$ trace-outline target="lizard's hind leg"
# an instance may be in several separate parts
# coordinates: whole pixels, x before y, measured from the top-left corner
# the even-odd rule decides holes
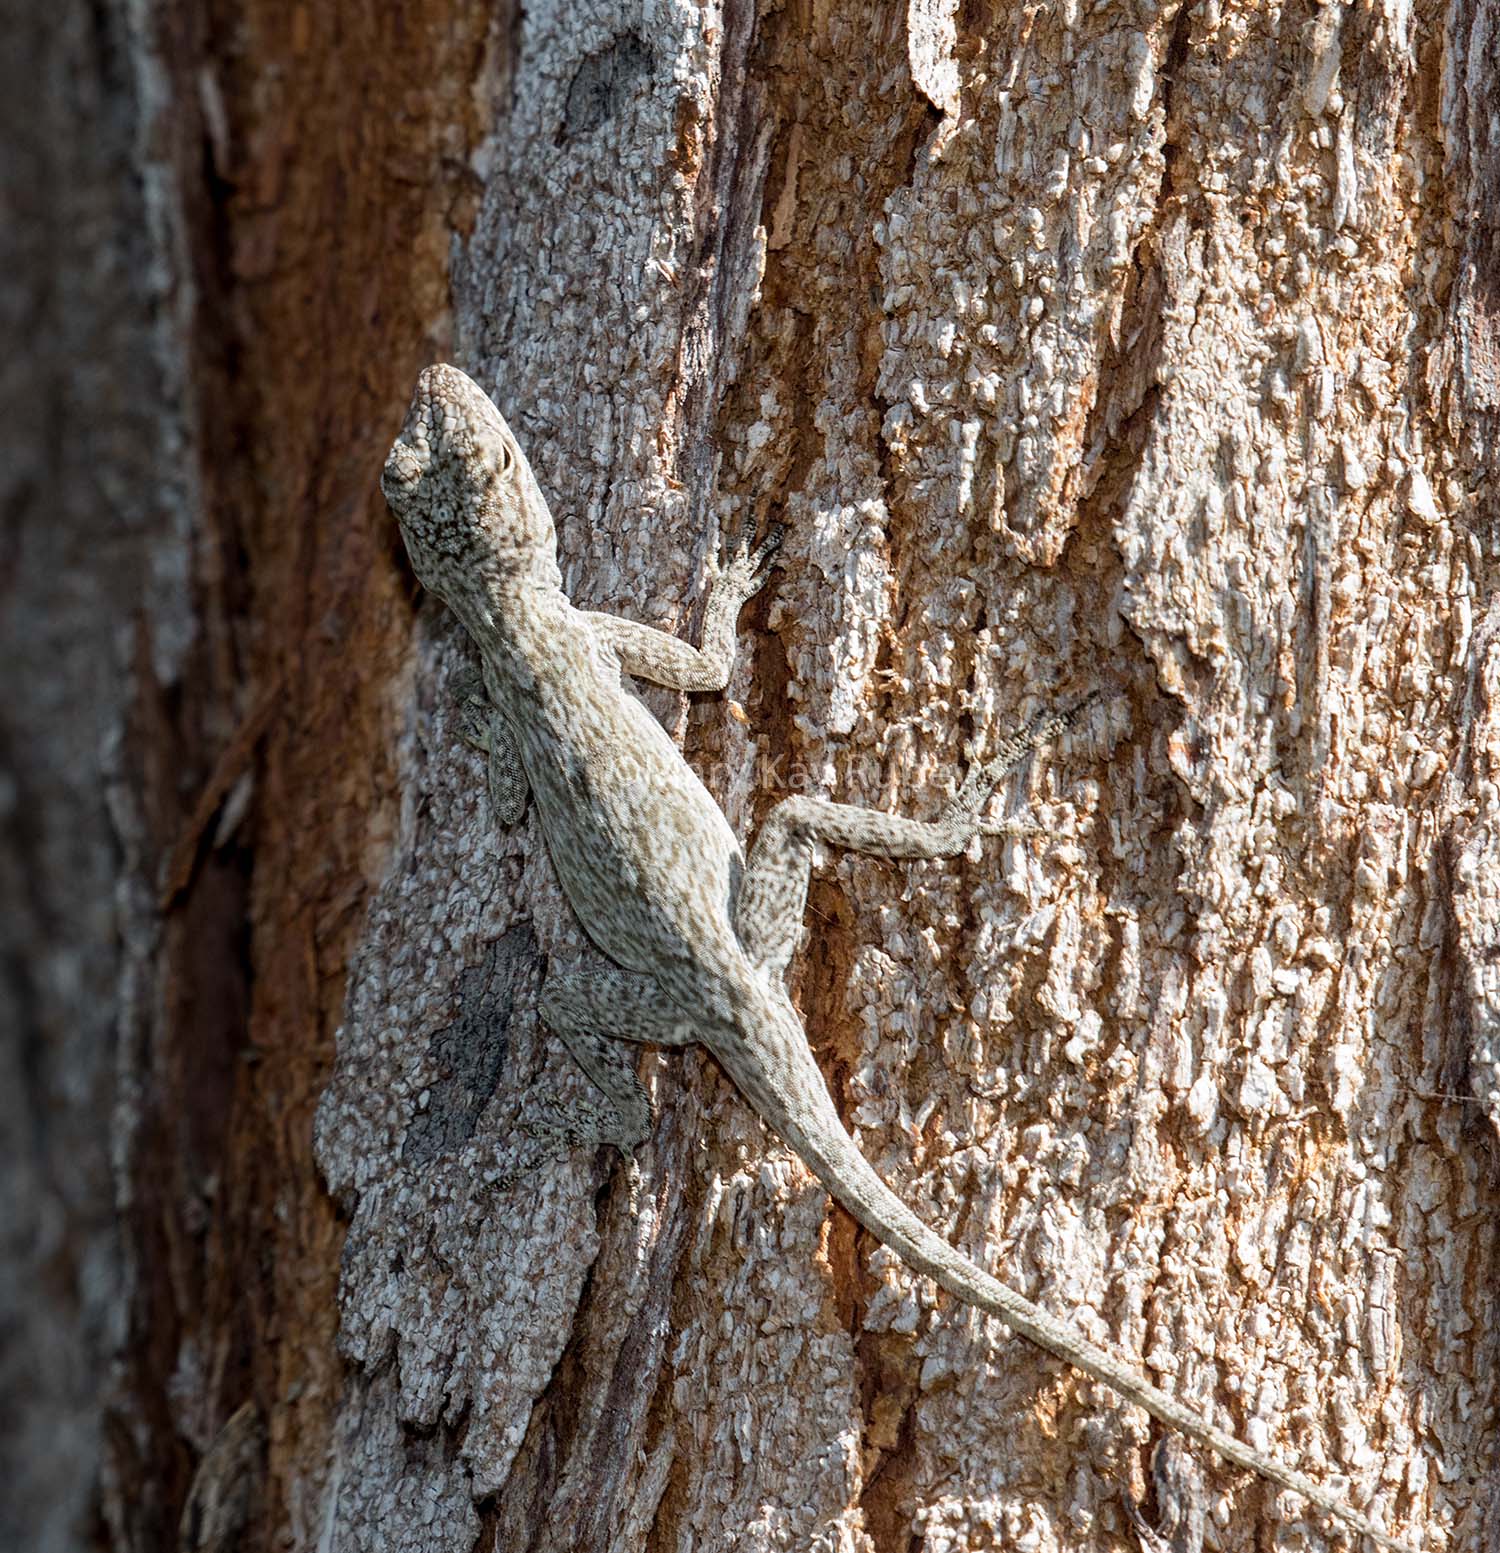
[[[777,975],[784,972],[795,950],[805,905],[815,843],[894,860],[924,860],[953,856],[963,850],[976,833],[995,834],[1021,827],[981,824],[980,812],[998,783],[1032,750],[1058,736],[1076,716],[1082,705],[1064,713],[1041,715],[1005,742],[991,759],[971,770],[957,793],[933,821],[921,821],[855,806],[798,796],[780,802],[766,818],[751,849],[735,906],[735,931],[752,962]]]
[[[626,971],[595,956],[549,972],[542,989],[539,1009],[544,1023],[563,1040],[571,1055],[602,1096],[601,1101],[564,1112],[560,1106],[552,1129],[574,1143],[592,1140],[612,1143],[628,1156],[649,1136],[653,1119],[650,1104],[622,1041],[683,1045],[698,1039],[693,1026],[671,1009],[653,976]]]

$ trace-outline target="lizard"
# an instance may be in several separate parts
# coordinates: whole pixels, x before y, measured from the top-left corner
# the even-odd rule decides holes
[[[899,861],[957,856],[975,837],[1007,828],[984,820],[983,809],[1004,776],[1069,725],[1077,711],[1039,715],[971,770],[935,819],[924,821],[796,794],[771,809],[746,857],[717,803],[647,706],[623,682],[628,675],[689,692],[723,691],[731,674],[739,609],[766,582],[782,532],[777,526],[757,545],[750,528],[732,545],[711,586],[698,646],[618,616],[576,609],[563,590],[551,512],[519,443],[485,391],[457,367],[439,364],[421,372],[405,421],[380,480],[418,581],[447,605],[479,649],[481,681],[464,696],[465,738],[485,752],[490,805],[502,825],[521,820],[529,793],[550,860],[589,946],[580,960],[547,968],[538,1013],[606,1098],[600,1136],[630,1155],[650,1131],[651,1112],[642,1087],[617,1056],[621,1041],[706,1046],[751,1106],[855,1219],[914,1269],[1189,1438],[1285,1489],[1392,1553],[1414,1551],[1300,1471],[1225,1432],[1118,1357],[985,1272],[924,1223],[869,1164],[843,1125],[783,980],[800,935],[816,844]]]

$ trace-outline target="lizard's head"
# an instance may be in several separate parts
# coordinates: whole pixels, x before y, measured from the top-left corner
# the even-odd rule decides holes
[[[502,416],[482,389],[462,371],[449,365],[433,365],[420,374],[403,429],[388,456],[381,478],[382,491],[399,525],[417,577],[464,617],[465,605],[517,581],[558,585],[552,518],[524,456]]]

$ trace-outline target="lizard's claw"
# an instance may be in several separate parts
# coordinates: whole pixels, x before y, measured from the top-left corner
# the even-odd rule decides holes
[[[781,564],[778,558],[781,546],[787,534],[787,526],[779,521],[773,521],[769,528],[765,537],[751,556],[762,584],[771,570]]]
[[[749,598],[764,586],[774,565],[774,558],[786,534],[786,526],[774,522],[758,545],[755,541],[756,526],[753,517],[742,530],[729,555],[717,581],[719,586],[742,600]]]

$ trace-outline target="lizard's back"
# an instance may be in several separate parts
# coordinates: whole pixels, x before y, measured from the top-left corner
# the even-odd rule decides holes
[[[526,622],[510,624],[519,657],[503,660],[487,654],[489,692],[508,718],[534,798],[540,825],[562,887],[591,940],[620,965],[670,981],[673,966],[699,973],[727,968],[707,961],[739,959],[730,919],[743,861],[738,843],[717,805],[648,708],[622,682],[619,661],[560,592],[553,599],[533,601]]]

